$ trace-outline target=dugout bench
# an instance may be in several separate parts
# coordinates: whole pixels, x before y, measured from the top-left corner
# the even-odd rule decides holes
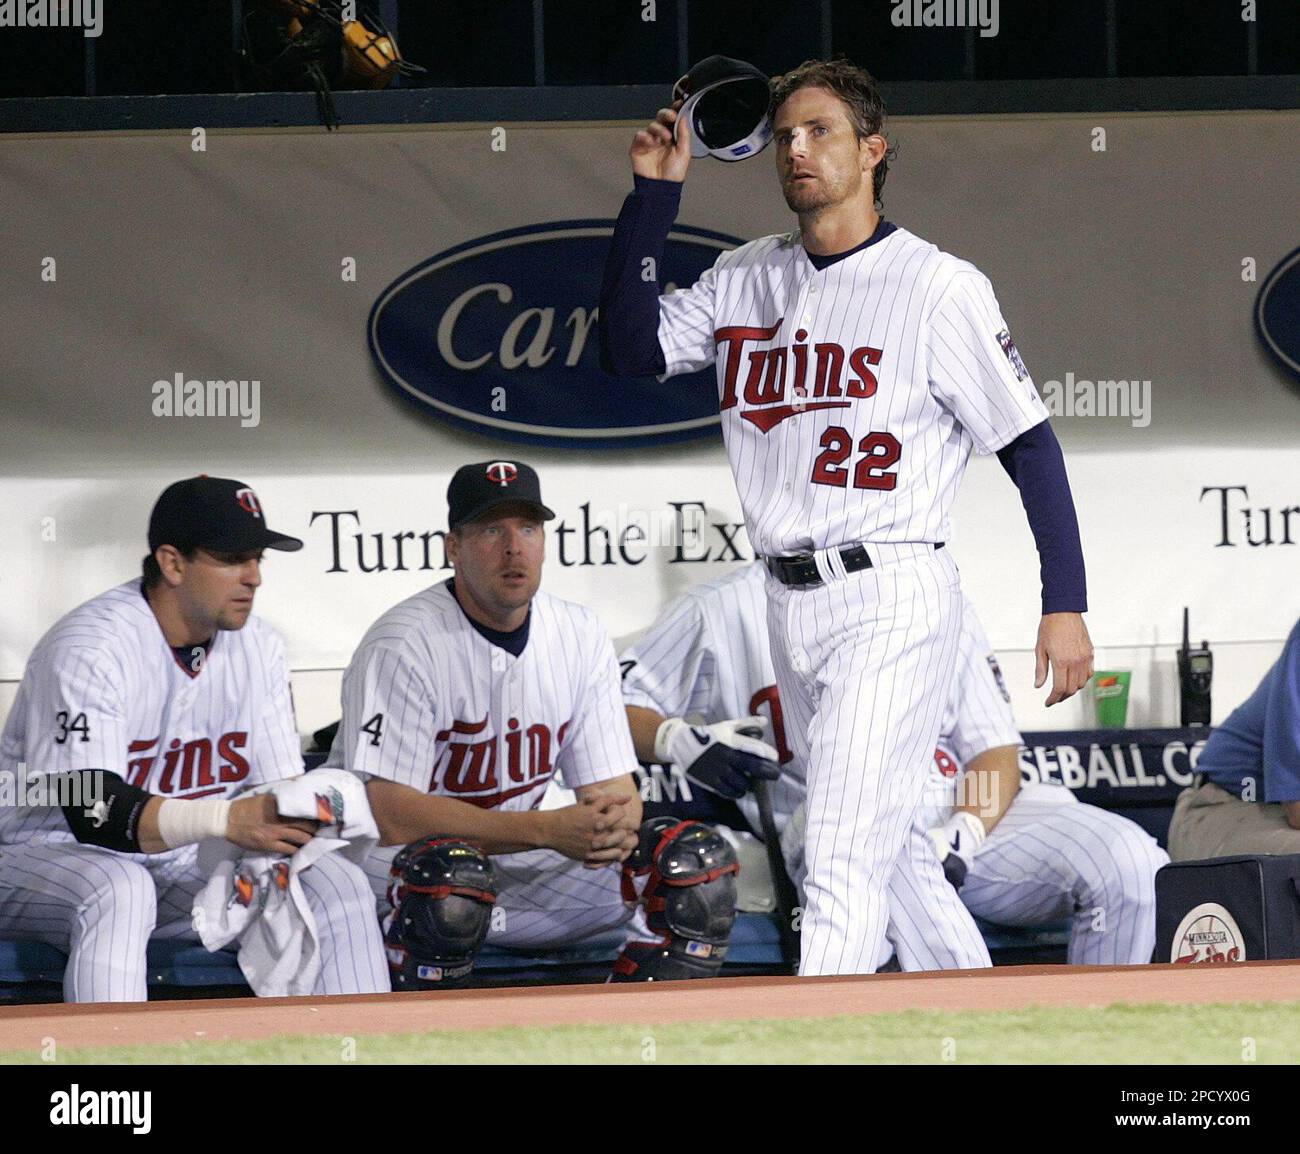
[[[1197,756],[1210,732],[1205,728],[1025,732],[1020,758],[1023,780],[1064,784],[1082,801],[1121,814],[1143,827],[1164,847],[1176,796],[1191,781]],[[621,944],[620,934],[587,943],[582,948],[552,952],[542,956],[490,947],[482,949],[475,966],[475,985],[499,986],[603,980]],[[167,998],[247,994],[233,951],[211,954],[196,944],[153,941],[148,951],[150,997]],[[0,939],[0,1002],[59,1000],[65,957],[59,950],[43,944]],[[1069,928],[1066,922],[1034,927],[1005,927],[979,922],[996,965],[1064,961]],[[780,973],[781,960],[778,927],[773,914],[739,914],[723,975]],[[308,756],[308,768],[314,768],[323,756]]]

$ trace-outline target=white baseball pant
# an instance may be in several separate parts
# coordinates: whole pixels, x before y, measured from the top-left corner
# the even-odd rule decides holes
[[[790,588],[768,578],[768,621],[777,681],[791,747],[807,769],[806,890],[800,974],[872,973],[884,947],[889,919],[888,884],[921,802],[953,680],[962,613],[959,573],[949,553],[926,544],[866,546],[874,567],[848,574],[836,550],[816,553],[822,585]],[[942,887],[942,870],[936,860],[933,867],[918,863],[919,882],[935,904],[924,910],[934,940],[960,941],[974,925],[956,893]]]
[[[155,855],[129,855],[71,842],[30,842],[0,847],[0,935],[44,942],[68,953],[63,985],[66,1002],[146,1001],[146,946],[151,937],[199,941],[190,921],[194,898],[206,881],[197,868],[197,845]],[[361,868],[332,853],[299,875],[318,927],[321,970],[314,993],[323,994],[386,992],[390,985],[372,894]]]

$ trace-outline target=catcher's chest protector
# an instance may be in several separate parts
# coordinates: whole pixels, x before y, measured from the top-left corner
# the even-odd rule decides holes
[[[1169,864],[1156,873],[1157,929],[1154,963],[1206,964],[1300,958],[1300,855],[1251,855]]]

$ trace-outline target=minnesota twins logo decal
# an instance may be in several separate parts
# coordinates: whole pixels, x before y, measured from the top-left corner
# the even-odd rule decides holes
[[[262,516],[259,500],[252,489],[245,487],[236,491],[235,496],[241,507],[251,514],[259,518]]]
[[[1207,902],[1197,906],[1187,913],[1175,931],[1169,962],[1177,964],[1215,964],[1243,962],[1247,960],[1244,936],[1230,912],[1219,903]]]

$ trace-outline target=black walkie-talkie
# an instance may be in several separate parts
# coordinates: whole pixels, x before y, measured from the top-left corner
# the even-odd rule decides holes
[[[1178,654],[1178,667],[1180,686],[1181,726],[1209,726],[1211,717],[1211,685],[1213,669],[1213,658],[1207,642],[1203,640],[1200,647],[1194,651],[1189,648],[1189,613],[1184,607],[1182,646]]]

